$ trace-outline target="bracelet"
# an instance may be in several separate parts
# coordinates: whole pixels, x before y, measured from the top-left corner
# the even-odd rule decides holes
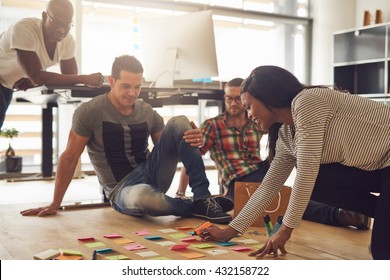
[[[185,192],[179,191],[177,191],[176,194],[178,196],[184,196],[185,194]]]

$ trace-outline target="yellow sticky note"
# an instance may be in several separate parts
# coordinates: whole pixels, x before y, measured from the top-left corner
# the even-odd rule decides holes
[[[158,256],[160,257],[149,258],[148,260],[171,260],[169,258],[162,256]]]
[[[179,254],[189,259],[201,258],[205,256],[205,255],[199,253],[193,252],[189,253],[183,253]]]
[[[86,246],[90,248],[101,247],[105,247],[106,245],[102,242],[93,242],[91,243],[85,243],[85,247]]]
[[[261,243],[251,246],[256,249],[259,249],[263,247],[265,245],[262,243]]]

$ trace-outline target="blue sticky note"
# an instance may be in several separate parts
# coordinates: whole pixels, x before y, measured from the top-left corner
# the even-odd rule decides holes
[[[95,250],[97,254],[98,253],[103,254],[112,252],[113,250],[110,248],[100,248],[102,249],[97,249]]]
[[[235,245],[238,243],[232,242],[217,242],[215,243],[221,246],[230,246]]]
[[[163,238],[160,236],[147,236],[143,238],[146,238],[144,239],[151,240],[158,240]]]

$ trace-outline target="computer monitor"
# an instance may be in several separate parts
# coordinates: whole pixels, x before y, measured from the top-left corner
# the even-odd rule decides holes
[[[179,16],[172,16],[154,19],[140,20],[140,38],[144,75],[145,80],[151,82],[151,86],[162,87],[173,87],[173,81],[214,77],[218,76],[218,72],[212,12],[208,11],[195,12]]]

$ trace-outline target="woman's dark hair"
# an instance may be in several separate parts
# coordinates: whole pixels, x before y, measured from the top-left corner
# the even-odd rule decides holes
[[[292,101],[298,93],[302,91],[305,87],[295,76],[288,71],[280,67],[276,66],[267,65],[255,68],[250,74],[248,78],[245,79],[241,86],[241,94],[246,92],[263,103],[268,108],[272,111],[272,108],[290,108]],[[275,155],[276,143],[279,130],[282,124],[280,123],[275,123],[269,128],[268,135],[268,145],[269,154],[268,158],[271,162]]]

